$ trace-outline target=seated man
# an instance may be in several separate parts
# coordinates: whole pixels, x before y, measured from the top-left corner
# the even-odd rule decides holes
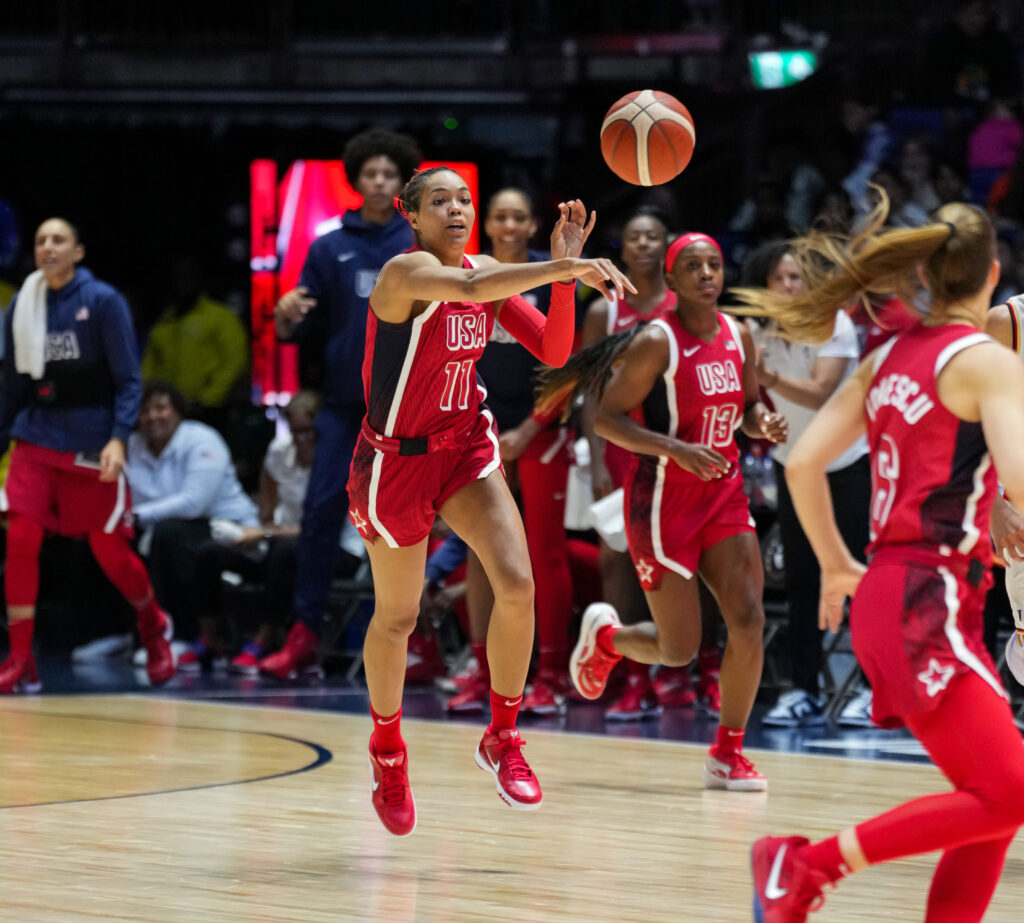
[[[138,430],[129,437],[126,468],[132,489],[134,522],[141,536],[139,549],[145,554],[157,599],[166,610],[182,618],[176,625],[176,634],[187,639],[196,637],[198,563],[204,546],[213,540],[214,532],[240,534],[243,527],[259,525],[256,506],[239,484],[226,443],[214,429],[196,421],[184,419],[185,401],[178,389],[163,381],[150,381],[144,384]]]

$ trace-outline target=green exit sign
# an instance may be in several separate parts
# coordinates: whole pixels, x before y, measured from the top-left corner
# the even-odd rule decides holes
[[[796,84],[811,75],[817,69],[817,55],[811,50],[786,50],[778,51],[752,52],[748,54],[753,84],[758,89],[776,89]]]

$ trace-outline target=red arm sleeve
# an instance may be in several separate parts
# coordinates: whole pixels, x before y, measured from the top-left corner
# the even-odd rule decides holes
[[[517,294],[505,300],[500,310],[500,324],[521,344],[545,364],[557,367],[564,365],[570,354],[573,342],[575,318],[575,282],[569,283],[553,283],[549,311],[547,317]]]

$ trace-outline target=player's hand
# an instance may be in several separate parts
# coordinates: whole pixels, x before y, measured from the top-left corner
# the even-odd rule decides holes
[[[615,294],[620,299],[624,299],[626,290],[636,294],[636,289],[626,275],[619,270],[612,260],[605,258],[596,259],[577,259],[572,269],[572,276],[601,293],[610,302],[615,300]]]
[[[701,444],[680,442],[678,447],[670,456],[681,467],[705,481],[711,481],[719,479],[728,474],[730,470],[730,464],[727,459],[714,449]]]
[[[590,469],[592,493],[595,500],[599,500],[608,495],[615,489],[611,476],[602,459],[593,458],[590,463]]]
[[[865,566],[851,557],[846,563],[838,567],[822,568],[819,607],[819,629],[827,629],[833,633],[837,631],[843,620],[845,599],[854,595],[866,570]]]
[[[521,424],[499,435],[499,453],[503,462],[512,462],[517,460],[523,453],[541,427],[530,417]]]
[[[276,304],[274,309],[275,319],[283,321],[293,325],[298,323],[317,303],[316,299],[308,296],[308,290],[303,286],[299,286],[283,295]]]
[[[125,446],[121,439],[114,437],[105,445],[100,454],[100,470],[99,481],[104,482],[115,482],[124,468],[125,460]]]
[[[781,414],[770,412],[762,413],[759,423],[760,431],[763,437],[776,444],[785,443],[788,437],[788,422]]]
[[[1011,503],[999,496],[992,505],[990,529],[995,550],[1005,563],[1024,561],[1024,518]]]
[[[550,245],[551,259],[578,258],[596,222],[596,212],[591,212],[590,221],[586,220],[586,209],[581,200],[577,199],[558,204],[559,218],[552,231]]]

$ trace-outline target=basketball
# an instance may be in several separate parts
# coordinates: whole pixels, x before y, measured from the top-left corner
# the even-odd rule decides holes
[[[627,94],[612,105],[607,112],[601,126],[601,148],[604,159],[612,171],[622,179],[635,185],[651,186],[666,183],[682,172],[692,157],[695,141],[695,131],[692,117],[686,107],[670,94],[661,91],[646,89]]]

